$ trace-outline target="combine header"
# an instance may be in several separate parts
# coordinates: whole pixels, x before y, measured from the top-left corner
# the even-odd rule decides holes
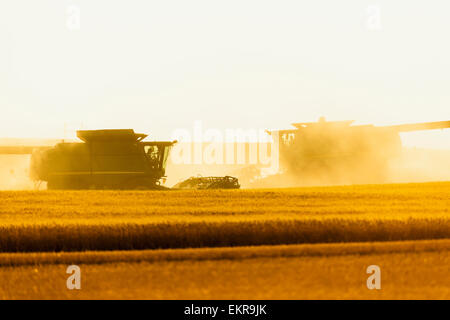
[[[198,176],[200,177],[192,177],[175,185],[172,189],[239,189],[240,187],[239,183],[237,178],[229,176],[221,177],[204,177]]]

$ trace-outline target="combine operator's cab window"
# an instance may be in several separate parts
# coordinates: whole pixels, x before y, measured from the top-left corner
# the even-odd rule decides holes
[[[159,167],[159,163],[160,151],[158,147],[159,146],[145,146],[144,149],[150,164],[153,169],[155,169]]]
[[[148,163],[152,169],[160,170],[160,173],[164,175],[168,157],[170,148],[174,143],[170,142],[164,142],[160,143],[157,142],[153,143],[145,143],[144,150]]]

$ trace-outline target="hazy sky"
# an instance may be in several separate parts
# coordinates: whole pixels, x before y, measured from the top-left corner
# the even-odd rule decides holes
[[[421,1],[403,0],[377,1],[351,0],[335,1],[189,0],[144,1],[106,0],[1,0],[0,5],[0,137],[69,137],[78,128],[133,128],[161,139],[169,138],[174,129],[192,128],[195,120],[202,120],[205,127],[221,129],[230,128],[288,128],[291,122],[316,121],[321,115],[333,120],[353,119],[361,123],[390,124],[427,121],[450,120],[450,4],[448,0]],[[450,148],[450,130],[429,133],[409,134],[404,141],[408,145]],[[77,25],[77,11],[80,19]]]

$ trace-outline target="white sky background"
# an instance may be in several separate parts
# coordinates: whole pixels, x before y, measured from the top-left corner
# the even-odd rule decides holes
[[[292,122],[316,121],[321,115],[330,120],[354,119],[359,123],[390,124],[450,120],[450,4],[448,0],[421,1],[403,0],[377,1],[351,0],[334,1],[190,0],[143,1],[107,0],[1,0],[0,8],[0,137],[70,137],[76,129],[132,128],[158,139],[168,139],[176,128],[193,128],[194,120],[201,120],[205,128],[223,129],[228,128],[289,128]],[[450,130],[403,135],[405,145],[450,148],[450,134]],[[70,30],[66,25],[69,16],[67,10],[72,4],[80,8],[80,30]],[[374,30],[369,25],[375,11],[367,11],[373,4],[380,9],[381,29]]]

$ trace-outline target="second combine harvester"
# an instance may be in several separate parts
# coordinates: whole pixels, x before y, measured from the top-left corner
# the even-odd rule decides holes
[[[298,183],[362,183],[385,182],[390,162],[401,154],[402,146],[399,133],[404,132],[450,128],[450,121],[433,122],[387,126],[361,125],[352,125],[353,121],[335,121],[329,122],[322,118],[317,122],[293,123],[294,129],[282,130],[278,131],[280,163],[285,174],[295,178]]]

